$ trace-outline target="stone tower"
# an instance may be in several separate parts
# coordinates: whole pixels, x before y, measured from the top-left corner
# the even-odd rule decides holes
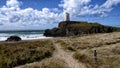
[[[64,21],[70,21],[70,17],[69,13],[66,12],[66,20]]]

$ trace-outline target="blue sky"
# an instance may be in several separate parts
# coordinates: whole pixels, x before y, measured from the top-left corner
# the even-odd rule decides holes
[[[59,22],[64,20],[65,18],[65,12],[71,13],[70,14],[71,21],[72,20],[76,21],[80,21],[97,22],[103,24],[103,25],[116,26],[120,27],[120,0],[0,0],[0,30],[21,30],[21,29],[25,30],[32,29],[45,29],[50,28],[57,27],[57,26]]]

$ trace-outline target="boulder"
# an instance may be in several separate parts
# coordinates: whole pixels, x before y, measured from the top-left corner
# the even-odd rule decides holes
[[[6,41],[21,41],[22,39],[18,36],[12,36],[8,37]]]

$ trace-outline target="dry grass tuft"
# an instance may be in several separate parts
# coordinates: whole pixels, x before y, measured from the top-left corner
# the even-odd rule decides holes
[[[56,43],[59,43],[62,47],[64,50],[73,51],[75,51],[74,47],[70,45],[70,43],[66,40],[57,40]]]
[[[97,68],[120,68],[120,64],[119,66],[120,60],[120,48],[119,50],[120,46],[116,45],[115,46],[113,45],[114,46],[109,46],[96,48],[98,56],[97,54],[98,61],[97,59],[98,63],[97,64]],[[81,51],[74,53],[73,58],[77,59],[78,61],[84,63],[88,68],[92,68],[96,65],[94,65],[94,61],[93,50],[95,49],[87,49],[83,51]]]
[[[2,43],[0,45],[0,67],[3,68],[10,68],[18,65],[22,65],[26,63],[30,63],[35,61],[39,61],[45,58],[52,56],[53,50],[54,52],[54,47],[52,42],[47,40],[45,41],[34,41],[22,42],[18,42]]]
[[[120,37],[119,39],[120,32],[116,32],[114,33],[110,33],[100,34],[96,34],[80,37],[73,37],[67,40],[68,39],[64,39],[70,42],[63,41],[65,42],[69,45],[75,50],[76,50],[74,54],[73,53],[73,58],[74,58],[80,62],[84,63],[88,68],[94,68],[94,61],[93,50],[97,50],[98,55],[97,58],[98,56],[98,61],[97,68],[120,68],[120,63],[119,65],[120,61]]]
[[[67,68],[67,66],[65,66],[66,64],[63,60],[55,58],[50,58],[45,60],[44,60],[33,65],[22,67],[25,68]]]
[[[73,54],[73,58],[74,58],[80,62],[84,63],[86,66],[86,67],[91,68],[93,67],[93,57],[92,56],[87,54],[88,53],[82,52],[76,52]]]

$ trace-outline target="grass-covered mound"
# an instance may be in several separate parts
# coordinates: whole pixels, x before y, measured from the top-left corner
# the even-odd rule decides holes
[[[108,26],[105,26],[98,23],[90,23],[86,22],[74,21],[62,21],[61,23],[60,21],[58,28],[54,28],[50,30],[50,29],[45,30],[45,31],[44,35],[47,36],[55,36],[53,37],[60,36],[71,36],[85,34],[100,33],[108,33],[118,31],[120,31],[120,28]]]
[[[51,41],[45,40],[43,41],[26,41],[22,42],[24,41],[18,42],[12,42],[4,43],[0,43],[0,68],[11,68],[15,66],[24,64],[29,63],[36,61],[39,61],[43,59],[51,56],[54,50],[53,43]]]

